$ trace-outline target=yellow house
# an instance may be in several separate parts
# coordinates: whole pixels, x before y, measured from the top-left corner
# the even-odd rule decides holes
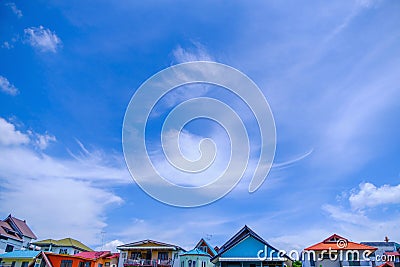
[[[29,263],[33,262],[33,261],[40,252],[40,251],[17,250],[16,250],[11,252],[5,253],[0,255],[0,267],[28,267]]]
[[[120,256],[118,267],[170,267],[179,266],[179,262],[178,255],[185,250],[176,245],[169,244],[152,240],[143,240],[118,246],[117,249],[121,251]]]

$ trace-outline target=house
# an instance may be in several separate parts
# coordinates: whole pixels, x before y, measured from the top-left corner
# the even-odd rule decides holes
[[[30,267],[97,267],[95,260],[74,255],[64,254],[58,254],[51,252],[46,252],[40,251],[33,262],[27,266]]]
[[[33,232],[27,224],[25,220],[22,220],[14,217],[10,214],[5,220],[0,221],[0,253],[10,252],[16,250],[23,250],[28,249],[30,244],[32,240],[37,239],[36,235]]]
[[[19,250],[14,250],[16,251],[9,252],[2,254],[0,254],[0,267],[27,267],[29,263],[33,262],[36,256],[40,253],[39,251]]]
[[[387,241],[377,242],[361,242],[361,244],[362,244],[375,247],[378,249],[375,252],[375,262],[376,266],[384,264],[387,261],[391,261],[388,259],[386,259],[385,253],[388,252],[395,252],[399,250],[400,248],[400,244],[396,242],[390,242],[387,238]]]
[[[180,247],[176,245],[161,242],[147,239],[148,240],[143,240],[118,246],[117,249],[121,251],[119,261],[118,267],[134,267],[138,266],[155,267],[178,267],[179,263],[178,256],[180,253],[185,251]]]
[[[344,237],[334,234],[321,242],[306,248],[303,253],[303,267],[338,267],[361,266],[369,266],[374,267],[374,262],[370,259],[377,248],[370,246],[350,241]]]
[[[191,251],[184,252],[179,255],[180,261],[180,267],[214,267],[214,264],[209,260],[216,255],[217,255],[217,253],[214,248],[207,243],[204,239],[201,239],[197,244],[194,249],[190,250]]]
[[[292,266],[292,260],[284,253],[282,253],[267,242],[246,225],[221,247],[219,249],[217,253],[210,261],[215,264],[216,267],[277,267]]]
[[[400,267],[400,250],[397,251],[387,252],[386,251],[384,255],[387,262],[384,263],[389,263],[394,266],[391,267]]]
[[[38,249],[42,251],[51,252],[53,252],[59,254],[66,254],[73,255],[82,252],[94,251],[93,250],[84,244],[79,241],[72,238],[65,238],[59,240],[47,239],[39,241],[33,242],[32,245],[35,246],[34,249]]]
[[[112,253],[109,251],[92,251],[90,252],[83,252],[73,255],[76,256],[81,257],[93,260],[95,263],[95,267],[117,267],[118,263],[119,253]]]

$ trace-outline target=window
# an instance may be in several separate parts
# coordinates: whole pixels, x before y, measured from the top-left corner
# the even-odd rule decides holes
[[[21,267],[28,267],[29,262],[25,262],[27,261],[23,262],[22,261]]]
[[[60,254],[68,254],[68,249],[66,249],[60,248],[59,253]]]
[[[206,262],[204,261],[202,261],[202,267],[206,267]]]
[[[110,266],[110,262],[105,262],[104,266],[105,265],[106,266]]]
[[[80,251],[75,249],[74,251],[74,255],[80,253]]]
[[[90,267],[91,266],[91,262],[85,262],[85,267]]]
[[[183,260],[181,263],[181,267],[185,267],[185,262]]]
[[[103,267],[103,264],[99,263],[98,262],[98,267]]]
[[[136,260],[141,259],[141,252],[132,252],[131,255],[131,259]]]
[[[168,260],[168,252],[158,252],[158,259],[161,260]]]
[[[193,261],[192,263],[192,267],[196,267],[196,261]]]
[[[72,267],[72,260],[62,260],[60,266],[61,267]]]
[[[11,264],[11,267],[14,267],[16,263],[14,260]]]
[[[78,267],[84,267],[85,263],[82,261],[80,261]]]
[[[124,260],[127,256],[127,253],[125,252],[124,251],[121,255],[121,256]]]
[[[12,252],[14,248],[14,246],[7,244],[5,251],[6,252]]]

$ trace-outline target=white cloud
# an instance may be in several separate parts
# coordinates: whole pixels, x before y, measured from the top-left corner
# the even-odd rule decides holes
[[[36,139],[35,142],[36,146],[42,150],[46,149],[51,142],[55,142],[56,141],[56,137],[47,133],[43,134],[35,134]]]
[[[208,53],[206,47],[201,44],[197,42],[193,42],[193,48],[189,48],[185,49],[180,46],[179,46],[172,51],[173,55],[176,62],[179,63],[194,61],[201,61],[199,60],[208,61],[214,61],[215,59]]]
[[[351,205],[353,209],[362,209],[368,207],[374,207],[385,204],[400,204],[400,185],[395,186],[385,185],[377,188],[374,184],[366,182],[368,183],[363,183],[359,185],[359,191],[351,193],[349,200]]]
[[[44,148],[56,138],[47,133],[42,135],[31,132],[23,132],[17,131],[12,123],[0,118],[0,147],[1,151],[0,164],[0,211],[10,212],[27,220],[39,238],[60,238],[68,236],[74,237],[88,244],[101,244],[99,234],[107,224],[105,214],[107,208],[111,205],[119,205],[124,201],[110,189],[111,184],[132,182],[121,158],[96,151],[90,152],[86,149],[81,154],[62,158],[49,155],[35,148]]]
[[[17,8],[16,4],[11,2],[10,3],[6,3],[6,7],[7,5],[18,18],[22,18],[23,15],[21,10]]]
[[[31,46],[36,48],[43,52],[51,52],[56,53],[61,44],[61,40],[60,39],[55,33],[48,29],[43,27],[44,26],[40,26],[38,27],[34,27],[26,28],[24,31],[26,38],[27,41]]]
[[[5,41],[4,43],[3,41],[2,48],[10,49],[14,47],[14,46],[7,41]]]
[[[116,239],[106,243],[102,246],[96,247],[95,250],[98,251],[106,251],[117,252],[118,250],[116,249],[118,245],[119,246],[124,244],[125,243],[121,241]]]
[[[19,91],[14,85],[10,83],[6,77],[0,75],[0,90],[5,93],[11,95],[15,96],[16,95],[20,92]]]
[[[28,135],[24,134],[17,130],[16,130],[14,125],[8,122],[4,119],[0,117],[0,145],[6,145],[4,146],[14,145],[18,145],[25,144],[29,143],[29,139]]]

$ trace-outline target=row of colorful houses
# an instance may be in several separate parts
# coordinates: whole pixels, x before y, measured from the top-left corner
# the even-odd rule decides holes
[[[119,252],[115,253],[108,251],[95,251],[77,240],[70,238],[66,238],[58,240],[50,239],[35,241],[36,237],[24,221],[15,218],[10,215],[0,225],[3,230],[0,230],[0,245],[5,250],[0,252],[0,267],[292,267],[300,261],[303,267],[347,267],[356,266],[379,267],[400,267],[400,245],[395,242],[367,242],[357,243],[335,234],[314,245],[308,247],[301,251],[283,251],[273,246],[246,225],[219,247],[213,247],[204,239],[199,240],[192,249],[186,250],[179,246],[150,239],[137,241],[121,245],[116,248]]]

